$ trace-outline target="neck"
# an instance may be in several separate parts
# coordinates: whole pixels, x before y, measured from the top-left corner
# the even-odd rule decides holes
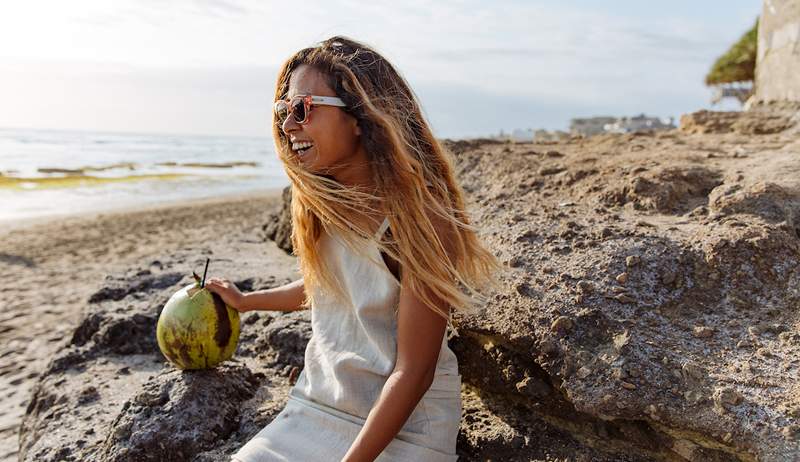
[[[369,164],[366,153],[363,147],[359,147],[358,151],[346,165],[335,171],[331,172],[334,179],[343,185],[351,187],[359,187],[369,191],[374,190],[374,181],[372,175],[372,171]]]

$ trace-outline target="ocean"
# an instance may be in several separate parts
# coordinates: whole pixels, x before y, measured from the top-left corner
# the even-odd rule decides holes
[[[130,134],[56,130],[0,129],[0,227],[5,222],[23,219],[97,211],[107,211],[123,207],[165,203],[194,198],[198,199],[281,188],[290,183],[276,154],[271,138],[184,135]]]

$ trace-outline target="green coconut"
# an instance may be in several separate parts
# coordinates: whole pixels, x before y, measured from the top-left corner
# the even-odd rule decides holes
[[[186,286],[174,293],[164,306],[157,323],[157,341],[160,349],[165,358],[180,369],[199,369],[212,368],[224,361],[231,358],[237,347],[240,331],[240,320],[239,313],[225,304],[220,296],[203,287],[199,277],[193,273],[196,282]]]

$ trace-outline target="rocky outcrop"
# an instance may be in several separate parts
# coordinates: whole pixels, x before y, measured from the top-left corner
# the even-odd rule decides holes
[[[470,207],[488,245],[505,264],[502,289],[479,315],[455,317],[460,336],[450,339],[464,378],[464,414],[457,448],[462,460],[593,460],[788,461],[800,459],[800,223],[800,138],[786,133],[745,136],[738,133],[687,134],[678,130],[654,134],[604,135],[555,143],[513,144],[479,141],[449,142]],[[236,359],[213,371],[180,373],[164,362],[153,340],[155,319],[167,296],[189,280],[173,270],[154,273],[136,270],[104,282],[94,296],[78,329],[39,380],[21,432],[21,460],[146,460],[152,453],[164,460],[224,460],[282,409],[292,379],[302,367],[303,351],[310,332],[307,313],[245,315]],[[241,277],[236,284],[248,291],[284,281]]]
[[[171,293],[191,282],[193,278],[169,271],[134,270],[128,273],[108,278],[100,289],[90,297],[86,313],[70,340],[48,365],[33,392],[20,432],[20,460],[41,461],[83,460],[148,461],[220,460],[220,455],[233,451],[251,437],[279,411],[289,387],[288,377],[291,370],[302,365],[302,352],[310,335],[308,312],[272,316],[252,312],[243,316],[244,328],[236,358],[213,370],[179,371],[164,361],[155,340],[155,328],[159,313]],[[245,278],[234,282],[243,289],[254,290],[277,285],[276,279]],[[273,406],[263,404],[264,399],[275,399]]]
[[[291,254],[293,250],[291,239],[291,187],[286,186],[282,193],[283,199],[281,207],[272,213],[262,228],[264,238],[275,242],[278,247]]]
[[[736,133],[746,135],[752,135],[773,134],[782,132],[797,126],[798,121],[795,115],[800,114],[800,104],[777,103],[764,106],[760,105],[753,105],[751,110],[741,112],[731,111],[724,111],[720,112],[703,110],[696,112],[682,115],[680,119],[680,130],[687,133],[696,134],[727,133]]]
[[[800,143],[793,137],[689,136],[673,133],[597,137],[554,146],[510,145],[499,149],[476,146],[459,154],[459,176],[476,204],[477,220],[487,231],[486,239],[509,267],[504,277],[508,291],[497,295],[482,316],[458,318],[462,334],[455,342],[464,376],[471,385],[542,418],[594,447],[665,460],[795,460],[799,458],[797,311],[800,307],[800,229],[797,218],[800,193]]]

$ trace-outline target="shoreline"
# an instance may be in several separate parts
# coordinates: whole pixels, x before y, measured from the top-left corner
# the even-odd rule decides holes
[[[67,222],[91,220],[110,216],[163,210],[182,206],[209,205],[248,199],[260,199],[271,198],[282,193],[283,188],[267,188],[245,192],[238,192],[211,197],[174,199],[156,203],[150,203],[142,205],[133,205],[125,204],[105,209],[80,211],[69,213],[22,218],[16,218],[0,219],[0,236],[9,232],[55,223],[63,221]]]

